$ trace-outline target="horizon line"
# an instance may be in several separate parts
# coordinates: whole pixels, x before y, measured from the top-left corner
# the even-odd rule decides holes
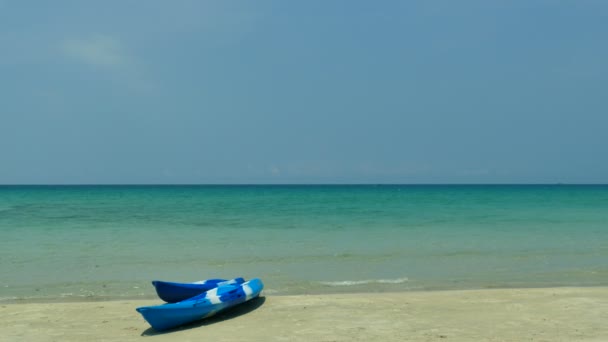
[[[608,183],[582,183],[572,182],[568,183],[562,182],[553,182],[507,183],[443,183],[440,182],[436,183],[371,183],[373,182],[357,183],[351,183],[32,183],[4,184],[0,183],[0,187],[23,186],[67,186],[137,186],[572,186],[587,185],[591,186],[596,185],[608,185]]]

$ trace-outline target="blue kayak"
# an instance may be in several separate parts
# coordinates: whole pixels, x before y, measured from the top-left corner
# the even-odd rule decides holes
[[[247,282],[240,284],[234,284],[222,285],[189,299],[180,302],[155,306],[140,307],[136,309],[153,328],[158,331],[165,330],[198,320],[209,317],[219,312],[259,296],[263,288],[263,284],[260,279],[255,278]]]
[[[151,282],[155,286],[158,297],[166,302],[171,303],[180,302],[222,285],[235,284],[241,284],[246,281],[242,278],[235,278],[230,280],[222,279],[210,279],[192,283],[184,283],[170,282],[155,280]]]

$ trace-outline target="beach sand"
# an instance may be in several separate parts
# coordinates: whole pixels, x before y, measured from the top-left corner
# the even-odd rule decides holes
[[[608,341],[608,287],[587,288],[500,289],[455,291],[285,296],[263,296],[218,316],[164,333],[156,333],[134,309],[139,306],[157,304],[156,300],[140,300],[93,302],[0,304],[0,341],[413,341]]]

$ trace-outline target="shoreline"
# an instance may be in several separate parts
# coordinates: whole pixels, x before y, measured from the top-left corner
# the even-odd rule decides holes
[[[524,290],[574,289],[585,289],[604,288],[608,289],[608,285],[558,285],[544,286],[501,287],[465,288],[416,288],[401,290],[394,289],[378,291],[355,290],[351,291],[320,292],[292,293],[278,293],[272,289],[268,290],[264,289],[261,296],[268,297],[290,297],[313,296],[330,296],[353,295],[379,295],[392,294],[396,295],[406,293],[434,293],[449,292],[453,293],[460,292],[477,291]],[[152,302],[157,301],[162,302],[155,293],[142,296],[128,296],[122,297],[100,296],[78,296],[56,297],[20,298],[6,298],[0,300],[0,305],[27,304],[51,304],[74,303],[96,303],[124,301],[135,302],[144,301],[148,301]]]
[[[321,292],[315,291],[300,293],[283,293],[270,289],[266,289],[261,293],[266,297],[287,297],[310,296],[358,295],[375,294],[425,293],[442,292],[452,292],[506,290],[525,290],[548,289],[573,288],[599,288],[608,287],[607,285],[551,285],[549,286],[536,286],[504,287],[498,286],[494,287],[450,288],[420,288],[398,289],[389,289],[377,291],[362,290],[342,291],[331,291]],[[52,297],[37,297],[25,298],[9,297],[0,299],[0,305],[13,304],[49,304],[72,303],[92,303],[122,301],[154,301],[159,299],[155,293],[138,296],[74,296]]]
[[[0,303],[0,311],[4,319],[0,323],[0,341],[133,341],[152,336],[157,340],[170,341],[217,339],[224,341],[283,341],[465,341],[519,341],[532,339],[536,341],[603,341],[608,339],[608,286],[592,287],[569,287],[463,290],[417,291],[308,295],[266,295],[214,317],[161,334],[155,332],[134,309],[139,306],[159,304],[159,299],[137,299],[41,303]]]

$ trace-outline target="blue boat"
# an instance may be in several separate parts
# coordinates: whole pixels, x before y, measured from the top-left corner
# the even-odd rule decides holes
[[[254,278],[247,282],[240,284],[229,284],[219,286],[192,298],[177,303],[173,303],[155,306],[140,307],[136,309],[155,330],[161,331],[169,329],[198,320],[209,317],[221,311],[242,303],[259,296],[264,286],[260,279]]]
[[[170,282],[155,280],[151,282],[153,284],[159,297],[166,302],[171,303],[180,302],[222,285],[237,284],[241,284],[245,282],[244,278],[235,278],[230,280],[222,279],[211,279],[190,283],[184,283]]]

